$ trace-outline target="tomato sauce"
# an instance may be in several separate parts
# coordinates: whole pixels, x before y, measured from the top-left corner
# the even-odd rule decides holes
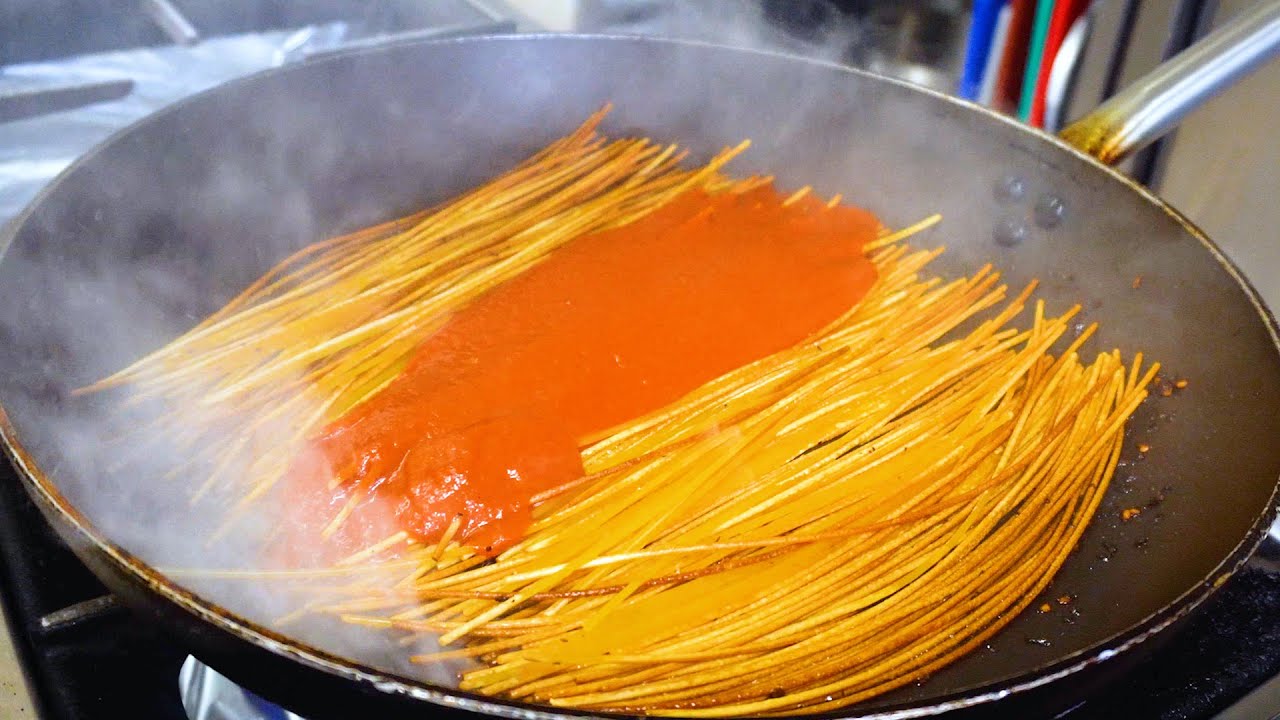
[[[763,187],[738,195],[688,191],[653,213],[629,225],[577,238],[531,269],[472,302],[420,345],[403,373],[378,394],[326,427],[297,459],[286,480],[290,544],[324,548],[327,559],[363,548],[402,529],[423,542],[436,542],[457,518],[456,539],[492,555],[518,541],[530,522],[530,497],[582,475],[580,440],[664,406],[729,370],[796,344],[838,318],[862,298],[877,276],[861,248],[877,234],[878,222],[866,211],[806,198],[787,207],[775,189]],[[325,544],[317,535],[357,493],[356,507]]]

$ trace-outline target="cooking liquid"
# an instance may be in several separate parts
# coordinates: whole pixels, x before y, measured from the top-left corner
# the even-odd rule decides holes
[[[530,497],[583,475],[579,449],[583,439],[660,408],[726,372],[796,344],[840,317],[862,298],[875,280],[875,268],[861,250],[877,234],[878,222],[866,211],[807,198],[789,205],[769,186],[736,195],[689,191],[657,211],[629,225],[575,239],[536,266],[466,306],[419,346],[404,372],[378,394],[326,427],[296,460],[285,482],[287,538],[293,562],[329,562],[403,530],[423,542],[437,542],[456,517],[460,523],[454,538],[492,556],[519,540],[530,523]],[[319,534],[356,493],[355,509],[325,542]]]

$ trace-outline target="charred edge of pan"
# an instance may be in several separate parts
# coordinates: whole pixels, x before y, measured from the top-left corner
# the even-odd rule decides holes
[[[1097,115],[1087,117],[1063,129],[1058,137],[1062,141],[1088,156],[1096,159],[1109,168],[1122,157],[1117,150],[1119,128],[1109,116]]]
[[[510,701],[497,701],[465,691],[450,690],[373,669],[310,647],[250,622],[188,592],[108,540],[54,488],[22,446],[5,410],[0,406],[0,440],[29,493],[44,512],[54,514],[131,579],[137,581],[167,603],[256,647],[352,682],[439,705],[503,717],[542,720],[569,717],[598,717],[568,708],[549,711],[545,707]],[[1051,683],[1135,647],[1194,611],[1223,583],[1217,581],[1234,575],[1261,543],[1277,513],[1278,484],[1261,516],[1238,545],[1206,578],[1160,610],[1116,636],[1055,663],[997,683],[966,689],[924,705],[890,707],[855,716],[871,720],[893,720],[916,718],[986,704]],[[739,54],[771,57],[824,67],[934,99],[1005,124],[1028,137],[1053,145],[1102,171],[1151,202],[1199,241],[1242,289],[1262,319],[1274,345],[1280,353],[1280,337],[1274,316],[1261,301],[1254,287],[1210,239],[1186,217],[1140,185],[1068,142],[971,103],[931,90],[825,61],[798,57],[786,53],[730,48],[706,42],[628,36],[531,34],[522,36],[454,38],[431,41],[422,44],[443,45],[502,42],[527,44],[552,38],[562,42],[620,41],[726,50]],[[67,177],[78,171],[121,138],[209,96],[278,73],[281,69],[268,69],[194,95],[116,131],[68,167],[40,191],[23,212],[0,230],[0,257],[2,261],[20,229]],[[354,50],[315,62],[326,63],[377,50]],[[856,715],[837,711],[813,717],[850,718]]]

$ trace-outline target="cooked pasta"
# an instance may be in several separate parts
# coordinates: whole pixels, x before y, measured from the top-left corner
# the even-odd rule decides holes
[[[1011,298],[991,267],[949,282],[925,274],[940,250],[912,250],[902,240],[938,221],[933,218],[898,233],[884,233],[863,247],[876,279],[856,305],[803,340],[740,365],[651,411],[576,438],[581,473],[529,496],[529,525],[505,547],[480,547],[462,512],[430,533],[391,527],[319,567],[225,573],[229,577],[283,578],[311,592],[305,612],[331,615],[377,630],[438,639],[441,651],[412,658],[423,663],[464,659],[476,664],[459,679],[463,689],[539,703],[595,710],[711,717],[824,711],[849,705],[929,675],[986,641],[1045,589],[1094,514],[1116,467],[1126,421],[1144,397],[1157,367],[1109,350],[1086,360],[1081,349],[1095,329],[1072,330],[1078,307],[1051,315],[1029,286]],[[191,447],[214,458],[214,470],[193,495],[234,487],[237,511],[271,496],[310,437],[390,390],[417,348],[469,307],[583,236],[630,226],[693,192],[730,195],[793,218],[836,212],[803,190],[771,206],[766,178],[728,179],[720,169],[743,145],[694,170],[679,170],[680,152],[641,140],[606,142],[594,133],[599,116],[510,173],[435,210],[306,248],[274,269],[222,310],[177,340],[92,389],[129,385],[144,397],[205,405],[218,417],[306,417],[288,440],[265,450],[212,424],[186,436]],[[320,537],[331,538],[372,493],[338,464],[324,467],[331,491],[348,492],[343,508],[324,521]]]

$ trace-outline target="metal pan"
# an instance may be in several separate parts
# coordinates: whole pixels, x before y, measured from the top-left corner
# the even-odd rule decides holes
[[[1015,286],[1036,277],[1054,308],[1080,302],[1103,327],[1097,346],[1145,351],[1192,384],[1175,398],[1157,397],[1139,409],[1114,490],[1047,595],[1072,594],[1078,617],[1026,612],[983,649],[923,681],[842,714],[904,718],[1025,701],[1094,680],[1199,606],[1254,550],[1274,518],[1280,463],[1280,360],[1275,322],[1235,267],[1195,226],[1153,195],[1064,142],[954,99],[832,64],[710,45],[636,38],[525,36],[433,42],[354,52],[259,75],[209,91],[143,120],[83,157],[46,189],[10,230],[0,268],[0,402],[7,417],[3,438],[30,494],[74,550],[126,602],[161,621],[211,665],[252,689],[317,717],[421,714],[424,702],[510,717],[559,717],[573,713],[473,696],[453,689],[447,676],[430,683],[393,664],[351,659],[333,635],[281,635],[209,588],[182,584],[154,569],[187,557],[167,546],[202,532],[202,519],[156,501],[156,477],[120,478],[109,471],[110,449],[91,444],[94,407],[67,392],[108,373],[187,328],[292,249],[321,237],[408,212],[473,186],[565,131],[608,100],[617,108],[604,129],[613,135],[636,131],[708,153],[747,136],[756,144],[735,168],[776,174],[782,188],[811,184],[826,194],[841,192],[896,227],[940,211],[945,223],[919,243],[948,245],[938,271],[954,275],[993,261]],[[1118,155],[1143,136],[1110,110],[1071,131]],[[1273,2],[1238,25],[1226,41],[1256,40],[1254,61],[1275,49],[1280,6]],[[1136,522],[1120,522],[1121,508],[1153,502]],[[1224,61],[1221,38],[1201,60]],[[1170,76],[1163,93],[1183,87]]]

